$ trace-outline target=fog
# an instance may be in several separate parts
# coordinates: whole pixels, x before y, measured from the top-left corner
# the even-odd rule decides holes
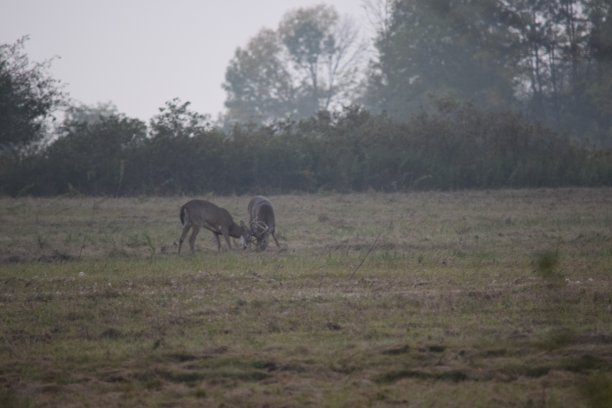
[[[313,0],[232,0],[219,2],[191,0],[165,1],[135,0],[84,1],[78,0],[5,0],[0,3],[0,43],[12,43],[22,36],[31,36],[25,47],[32,62],[55,58],[49,71],[53,76],[66,84],[66,89],[75,101],[91,105],[109,101],[115,104],[120,112],[146,121],[152,117],[165,102],[176,97],[192,102],[192,109],[215,116],[222,110],[225,95],[221,87],[227,65],[237,47],[242,46],[263,27],[275,28],[284,14],[291,9],[321,3]],[[347,14],[364,24],[361,2],[353,0],[332,0],[325,3],[335,6],[340,14]]]

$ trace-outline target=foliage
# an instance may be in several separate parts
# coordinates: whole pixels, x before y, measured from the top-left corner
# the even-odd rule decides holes
[[[429,95],[443,96],[447,95],[479,103],[484,106],[507,106],[512,98],[512,68],[517,64],[518,56],[512,50],[514,42],[511,21],[507,21],[502,2],[451,0],[404,0],[395,2],[388,27],[380,33],[376,43],[380,55],[371,76],[366,102],[367,106],[388,113],[395,118],[403,118],[408,113],[414,113],[425,103]]]
[[[63,98],[58,81],[49,76],[47,72],[50,62],[36,63],[31,63],[24,51],[25,43],[28,37],[23,37],[12,44],[0,44],[0,154],[16,154],[23,153],[24,149],[41,140],[45,135],[45,120],[49,118],[54,110],[61,102]]]
[[[585,140],[595,143],[609,145],[612,139],[609,139],[612,122],[606,106],[610,105],[609,78],[609,66],[602,57],[611,38],[609,29],[611,8],[610,3],[598,0],[554,0],[556,1],[517,2],[515,11],[522,22],[518,26],[522,43],[522,64],[525,74],[527,106],[532,115],[542,118],[548,123],[554,124]]]
[[[349,107],[340,112],[321,112],[315,117],[298,121],[279,121],[269,125],[237,125],[227,132],[208,124],[207,117],[190,110],[188,104],[176,100],[168,103],[151,122],[148,136],[143,122],[120,115],[102,116],[98,122],[65,124],[66,134],[41,153],[13,168],[2,179],[3,193],[13,195],[78,193],[101,195],[236,193],[256,192],[269,193],[299,191],[400,191],[416,189],[446,189],[612,185],[612,168],[607,151],[593,152],[572,144],[554,132],[515,113],[503,111],[486,111],[449,99],[440,99],[407,123],[397,122],[383,114],[372,114],[358,107]]]
[[[264,29],[236,54],[226,72],[228,119],[221,127],[211,124],[210,117],[191,110],[189,102],[172,99],[147,124],[120,114],[112,104],[70,106],[53,142],[29,155],[3,155],[0,165],[0,194],[13,196],[71,194],[114,195],[219,193],[223,194],[334,191],[400,191],[422,189],[471,189],[612,185],[612,163],[606,140],[611,134],[612,10],[604,0],[507,1],[423,0],[380,0],[378,11],[378,60],[371,62],[364,107],[351,105],[339,108],[340,101],[348,100],[356,78],[357,39],[352,25],[339,17],[334,9],[323,5],[287,12],[276,31]],[[22,52],[23,41],[2,47],[2,92],[16,84],[24,103],[11,99],[0,107],[15,113],[24,106],[35,107],[32,116],[1,114],[3,148],[21,152],[42,136],[42,123],[61,96],[41,64],[31,66]],[[599,143],[584,144],[589,137]],[[15,123],[26,126],[16,132]]]
[[[227,69],[223,87],[227,94],[226,105],[228,109],[227,118],[230,122],[252,122],[260,123],[282,118],[304,118],[312,116],[320,110],[326,110],[347,99],[355,87],[358,70],[358,59],[362,55],[356,29],[350,20],[340,18],[332,6],[318,5],[308,8],[297,9],[285,14],[277,30],[264,29],[251,39],[245,48],[238,48]]]
[[[228,110],[228,117],[237,122],[263,121],[288,115],[295,110],[294,94],[296,91],[292,82],[290,73],[281,58],[281,45],[275,32],[271,30],[264,29],[251,39],[244,49],[238,48],[226,71],[223,87],[228,95],[225,104]]]
[[[124,186],[138,181],[129,179],[129,163],[146,136],[146,127],[141,121],[116,114],[111,114],[107,116],[99,116],[97,120],[66,122],[63,136],[48,147],[42,154],[29,158],[25,162],[20,179],[26,186],[35,186],[33,191],[44,194],[76,193],[98,195],[120,195]],[[19,186],[9,183],[7,188],[18,188],[17,193],[29,193]]]
[[[610,113],[610,51],[612,12],[609,1],[599,0],[515,0],[511,1],[491,0],[398,0],[393,2],[389,17],[380,18],[376,42],[378,56],[370,65],[366,90],[363,100],[367,108],[375,112],[383,111],[398,119],[404,119],[421,108],[430,95],[459,98],[480,106],[514,110],[518,109],[556,129],[567,131],[574,137],[596,145],[612,145],[612,121]]]
[[[101,121],[106,118],[119,115],[117,107],[111,102],[101,103],[91,106],[79,102],[70,104],[65,110],[64,113],[63,127],[62,131],[65,132],[72,126],[77,126],[81,124],[93,124]]]
[[[193,137],[209,128],[210,117],[197,113],[189,108],[190,102],[182,102],[179,98],[175,98],[165,103],[165,106],[159,109],[159,114],[153,117],[150,122],[151,136],[152,139],[167,139],[172,140]]]

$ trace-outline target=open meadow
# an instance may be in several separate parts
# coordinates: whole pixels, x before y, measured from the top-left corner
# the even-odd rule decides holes
[[[0,407],[93,407],[138,406],[189,407],[429,407],[612,407],[612,188],[570,189],[296,195],[270,196],[277,212],[277,228],[282,250],[271,244],[265,252],[234,250],[218,253],[211,232],[201,231],[194,256],[187,249],[178,257],[176,243],[180,235],[179,206],[192,197],[94,198],[0,198]],[[202,197],[227,208],[237,221],[246,219],[248,196]]]

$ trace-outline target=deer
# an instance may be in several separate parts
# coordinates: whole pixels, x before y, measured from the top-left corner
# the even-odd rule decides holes
[[[256,246],[257,250],[265,250],[267,246],[268,236],[271,235],[279,249],[280,245],[275,235],[275,218],[274,209],[270,200],[262,196],[255,196],[250,201],[248,205],[249,224],[251,236],[255,237],[257,244]]]
[[[230,250],[232,248],[229,237],[240,238],[241,248],[246,249],[251,236],[249,228],[241,220],[239,225],[235,223],[232,217],[227,210],[205,200],[194,199],[184,204],[180,209],[180,219],[183,229],[180,239],[179,238],[178,253],[180,254],[183,241],[191,228],[192,232],[189,241],[191,252],[195,253],[195,240],[201,228],[205,228],[212,232],[217,242],[217,248],[220,253],[221,250],[221,244],[219,236],[222,234]]]

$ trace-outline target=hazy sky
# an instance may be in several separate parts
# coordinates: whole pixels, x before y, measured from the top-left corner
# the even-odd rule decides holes
[[[115,104],[120,112],[148,121],[165,102],[175,97],[192,102],[192,108],[198,112],[211,114],[215,118],[223,109],[225,94],[221,87],[227,65],[237,47],[242,46],[263,27],[276,28],[282,16],[291,9],[322,3],[334,5],[341,15],[349,14],[366,30],[366,24],[361,0],[142,0],[0,0],[0,43],[12,43],[22,36],[29,35],[25,50],[31,61],[39,62],[57,56],[50,70],[51,75],[65,83],[70,96],[77,101],[91,105],[109,101]]]

